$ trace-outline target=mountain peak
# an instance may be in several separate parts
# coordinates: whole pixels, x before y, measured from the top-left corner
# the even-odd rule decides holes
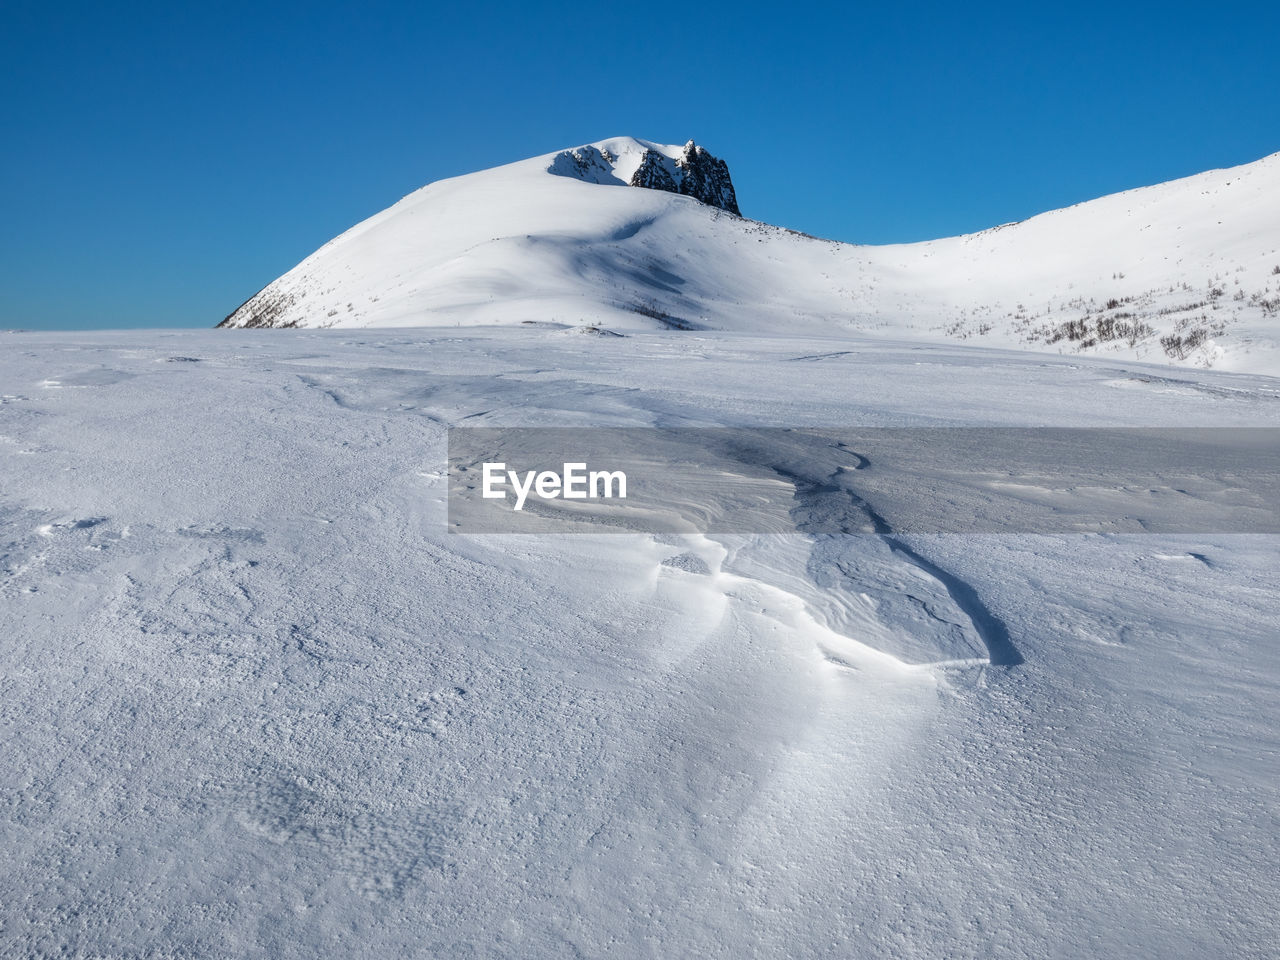
[[[557,153],[548,167],[550,173],[599,184],[632,186],[680,194],[741,216],[727,164],[690,139],[682,146],[657,144],[624,136],[581,146]]]
[[[840,336],[888,335],[978,341],[992,346],[1083,353],[1273,372],[1280,368],[1280,253],[1280,157],[1113,195],[975,234],[908,245],[858,246],[824,241],[729,214],[738,210],[726,166],[694,141],[675,146],[617,137],[430,184],[348,230],[249,299],[222,322],[227,327],[334,327],[516,324],[595,325],[617,330],[721,328],[743,332],[807,329]]]

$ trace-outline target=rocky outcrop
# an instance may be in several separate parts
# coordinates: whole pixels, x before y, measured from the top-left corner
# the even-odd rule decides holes
[[[660,154],[653,150],[647,150],[644,154],[640,164],[629,181],[629,186],[661,190],[669,192],[680,192],[677,184],[667,168],[667,159]]]
[[[740,215],[735,192],[726,163],[689,139],[675,165],[685,174],[680,183],[679,192],[708,204]]]
[[[595,146],[588,145],[561,152],[555,157],[547,171],[556,175],[582,180],[586,182],[603,184],[616,183],[613,166],[617,159],[614,155]]]
[[[553,157],[547,171],[553,174],[602,185],[621,184],[683,195],[736,215],[741,215],[727,164],[690,139],[683,147],[665,146],[627,138],[582,146],[561,152]]]
[[[690,139],[674,161],[651,149],[646,151],[639,166],[629,181],[631,186],[662,190],[682,194],[740,216],[740,212],[727,164]]]

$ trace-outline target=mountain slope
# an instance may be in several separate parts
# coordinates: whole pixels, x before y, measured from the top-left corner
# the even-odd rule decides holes
[[[726,165],[691,143],[681,147],[617,138],[428,185],[330,242],[230,314],[222,326],[414,326],[551,322],[630,328],[715,328],[750,332],[863,333],[924,340],[968,339],[1024,348],[1113,353],[1136,358],[1280,373],[1280,154],[1243,166],[1122,193],[970,235],[907,245],[861,246],[823,240],[742,218]]]

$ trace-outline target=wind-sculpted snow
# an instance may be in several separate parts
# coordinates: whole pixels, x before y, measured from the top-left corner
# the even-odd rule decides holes
[[[890,464],[872,449],[773,446],[772,487],[789,489],[786,530],[753,534],[464,535],[448,532],[447,431],[464,426],[665,427],[1280,426],[1280,392],[1271,378],[947,346],[701,332],[584,336],[554,325],[493,329],[7,335],[0,361],[0,732],[0,955],[19,957],[844,956],[1073,957],[1268,956],[1277,941],[1276,732],[1280,707],[1280,543],[1274,535],[903,534]],[[805,532],[830,510],[871,533]]]

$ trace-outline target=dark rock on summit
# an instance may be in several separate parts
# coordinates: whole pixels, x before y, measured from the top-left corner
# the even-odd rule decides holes
[[[740,213],[727,164],[690,140],[685,146],[680,156],[675,159],[673,172],[670,160],[654,150],[646,151],[639,166],[629,182],[631,186],[662,190],[688,196],[736,215]]]
[[[727,164],[690,140],[686,144],[680,158],[675,162],[684,173],[679,192],[737,215],[740,214]]]
[[[644,153],[641,163],[629,181],[629,186],[661,190],[669,192],[679,192],[677,185],[668,171],[664,162],[665,158],[654,150],[648,150]]]

